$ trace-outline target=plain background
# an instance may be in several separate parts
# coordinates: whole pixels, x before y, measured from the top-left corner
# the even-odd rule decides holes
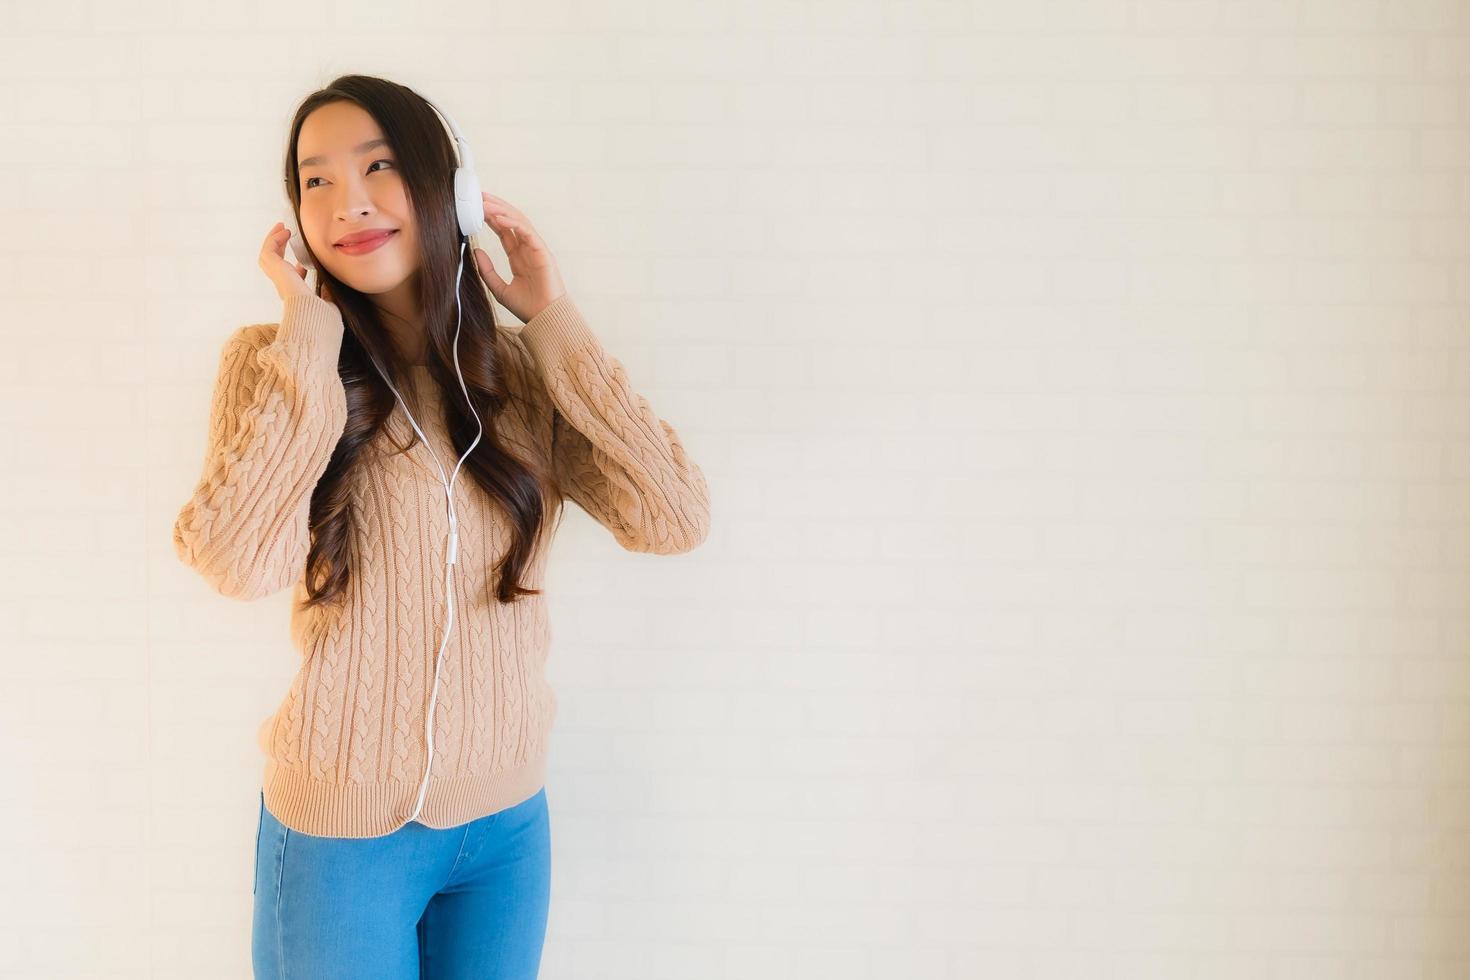
[[[552,680],[561,700],[548,781],[555,858],[543,978],[900,978],[1448,980],[1470,976],[1470,22],[1466,2],[1311,0],[972,3],[763,0],[301,5],[54,1],[4,4],[0,80],[3,311],[0,643],[3,647],[0,975],[19,977],[246,977],[260,765],[254,734],[289,682],[288,593],[247,605],[219,598],[172,554],[170,524],[200,475],[209,390],[220,346],[234,328],[281,314],[255,256],[281,205],[285,130],[297,101],[341,72],[381,73],[442,103],[469,135],[483,185],[528,212],[593,327],[709,477],[714,526],[702,548],[673,558],[626,553],[580,510],[569,514],[551,558]]]

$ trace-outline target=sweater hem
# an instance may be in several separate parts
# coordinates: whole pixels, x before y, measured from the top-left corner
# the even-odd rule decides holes
[[[367,838],[384,836],[404,827],[416,804],[422,780],[343,784],[328,783],[281,764],[267,756],[262,787],[265,806],[278,821],[291,830],[318,837]],[[435,830],[451,829],[522,803],[534,796],[544,784],[547,759],[544,752],[513,769],[463,775],[445,779],[431,778],[420,813],[414,821]]]

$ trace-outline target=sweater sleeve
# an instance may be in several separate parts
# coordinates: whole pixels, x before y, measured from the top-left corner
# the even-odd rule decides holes
[[[688,457],[675,430],[655,414],[646,399],[633,389],[622,364],[604,349],[569,295],[564,293],[523,326],[518,335],[533,357],[542,385],[553,403],[552,470],[565,493],[611,533],[624,550],[670,555],[690,551],[706,538],[710,522],[708,485],[700,467]]]
[[[250,325],[234,332],[222,350],[210,410],[210,420],[202,477],[175,520],[172,539],[178,559],[198,572],[221,595],[246,600],[263,597],[292,585],[303,570],[309,547],[308,520],[312,491],[328,464],[347,421],[346,393],[336,368],[344,327],[337,307],[317,296],[304,294],[286,299],[280,325]]]

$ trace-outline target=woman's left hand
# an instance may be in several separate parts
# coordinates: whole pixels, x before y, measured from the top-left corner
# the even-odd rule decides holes
[[[485,220],[497,234],[509,261],[512,277],[509,283],[500,278],[488,254],[478,247],[474,248],[474,256],[478,269],[495,299],[525,324],[566,292],[553,256],[526,216],[511,203],[486,192],[482,192]]]

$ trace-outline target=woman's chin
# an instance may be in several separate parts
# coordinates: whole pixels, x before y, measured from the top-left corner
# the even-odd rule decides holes
[[[334,274],[335,278],[351,289],[366,295],[377,295],[391,291],[399,285],[407,278],[407,274],[400,274],[396,270],[365,274],[359,271],[351,274],[339,275]]]

